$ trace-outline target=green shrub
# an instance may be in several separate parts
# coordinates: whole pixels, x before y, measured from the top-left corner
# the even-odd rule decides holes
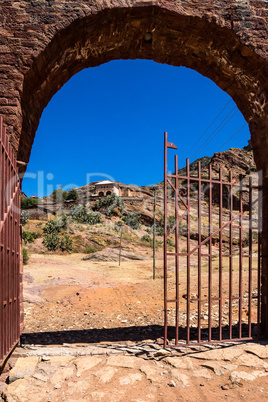
[[[77,192],[74,188],[72,189],[71,190],[67,192],[65,199],[67,202],[67,200],[71,200],[75,201],[78,200],[79,197]]]
[[[24,240],[25,244],[29,243],[33,243],[34,241],[38,236],[39,235],[34,232],[30,232],[25,230],[26,231],[22,231],[22,239]]]
[[[26,225],[29,219],[29,213],[26,211],[22,211],[21,214],[20,221],[22,226]]]
[[[55,224],[58,229],[59,232],[62,228],[63,229],[65,230],[69,228],[69,224],[68,217],[64,212],[60,218],[55,220]]]
[[[95,253],[96,252],[100,250],[100,247],[95,245],[86,244],[84,249],[84,253],[89,254]]]
[[[76,222],[81,223],[86,223],[92,225],[94,225],[102,222],[100,214],[95,212],[88,212],[88,210],[85,206],[79,205],[77,206],[73,206],[70,211],[70,213],[69,213]]]
[[[60,239],[59,239],[58,235],[54,232],[50,234],[48,234],[44,237],[43,242],[44,246],[50,251],[55,251],[58,247]]]
[[[174,245],[171,239],[169,238],[167,238],[167,245],[171,246],[175,246]]]
[[[148,235],[144,235],[141,239],[143,241],[147,242],[151,242],[152,238]]]
[[[155,231],[156,235],[161,235],[161,231],[163,236],[164,232],[164,231],[162,227],[157,224],[155,226]],[[154,225],[151,226],[146,228],[146,232],[150,234],[153,234],[154,230]]]
[[[43,229],[44,233],[48,234],[55,233],[59,233],[61,229],[67,229],[69,226],[68,218],[66,214],[63,214],[60,218],[48,221],[45,225]]]
[[[172,229],[175,224],[176,221],[175,216],[170,216],[167,218],[168,228]]]
[[[53,202],[58,203],[62,203],[66,199],[67,193],[67,192],[61,189],[56,189],[58,190],[53,190],[53,191],[50,196]]]
[[[175,222],[175,216],[168,216],[167,219],[167,227],[171,229],[174,226]],[[164,227],[164,216],[162,216],[160,220],[160,225]]]
[[[27,209],[37,205],[42,202],[39,198],[40,197],[31,197],[27,198],[23,197],[21,199],[21,209]]]
[[[120,220],[116,222],[114,228],[115,231],[117,232],[121,232],[122,228],[122,227],[124,224],[125,223],[121,220]]]
[[[61,227],[60,226],[58,221],[56,220],[51,220],[47,222],[44,227],[43,230],[44,233],[49,234],[55,233],[56,235],[59,232]]]
[[[96,210],[106,209],[106,214],[107,216],[111,216],[114,210],[117,208],[121,211],[123,211],[124,207],[124,203],[121,197],[118,196],[114,193],[110,195],[108,195],[105,197],[98,198],[95,203],[93,209]]]
[[[94,225],[102,222],[101,215],[99,213],[91,212],[89,213],[88,214],[88,221],[87,223],[91,225]]]
[[[23,248],[22,252],[23,254],[23,263],[25,266],[28,262],[30,257],[29,253],[27,249]]]
[[[148,235],[144,235],[141,239],[141,241],[147,245],[147,246],[152,247],[153,247],[153,238]],[[159,241],[160,240],[155,239],[155,244],[156,248],[160,246],[163,242]]]
[[[60,245],[61,246],[59,246],[62,251],[66,251],[71,252],[73,249],[73,242],[71,237],[67,234],[61,239]]]
[[[248,247],[249,245],[249,234],[246,234],[248,235],[244,237],[242,243],[242,247]],[[257,243],[258,241],[258,233],[256,232],[252,232],[252,243]]]
[[[162,215],[160,219],[155,225],[155,234],[158,236],[164,236],[164,218]],[[167,229],[169,230],[174,226],[175,222],[175,217],[173,216],[169,216],[167,220]],[[152,225],[146,229],[147,233],[152,234],[153,234],[154,230],[154,225]],[[158,241],[159,245],[160,244],[162,243]]]
[[[139,215],[135,213],[130,213],[127,215],[123,216],[122,220],[129,226],[133,229],[139,229],[140,225],[140,215]]]
[[[69,214],[74,220],[80,223],[87,223],[88,215],[88,211],[86,207],[80,204],[75,206],[74,206],[70,208]]]
[[[158,226],[156,231],[157,235],[162,236],[164,236],[164,227]]]
[[[121,231],[121,229],[116,223],[114,226],[114,231],[118,232],[117,233]]]
[[[160,218],[159,225],[156,226],[156,234],[160,236],[163,236],[164,234],[164,216],[163,216]],[[167,219],[167,229],[170,230],[172,229],[175,223],[175,216],[169,216]]]
[[[242,243],[242,247],[248,247],[249,245],[249,236],[247,236],[243,238]]]

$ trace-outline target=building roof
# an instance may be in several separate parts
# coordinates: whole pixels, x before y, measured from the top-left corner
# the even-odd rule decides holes
[[[103,181],[98,182],[94,185],[102,185],[111,184],[115,184],[115,182],[107,180],[103,180]]]

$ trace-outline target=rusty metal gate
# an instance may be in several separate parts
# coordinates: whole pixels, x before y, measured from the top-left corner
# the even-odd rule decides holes
[[[13,155],[10,143],[3,124],[2,118],[0,116],[0,219],[0,366],[11,351],[18,341],[20,336],[20,290],[19,286],[20,282],[20,181],[18,176],[16,160]]]
[[[261,274],[261,191],[260,174],[233,177],[231,171],[227,174],[221,168],[216,178],[210,164],[206,172],[202,172],[200,161],[194,172],[191,172],[188,158],[184,174],[178,175],[178,156],[175,154],[174,173],[168,175],[168,148],[177,149],[176,145],[169,143],[165,132],[164,149],[164,318],[165,332],[164,337],[165,347],[182,345],[198,344],[251,339],[260,334]]]

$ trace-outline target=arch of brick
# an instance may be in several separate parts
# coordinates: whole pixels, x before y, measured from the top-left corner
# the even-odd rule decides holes
[[[268,3],[264,0],[67,0],[4,0],[0,5],[0,114],[4,116],[4,121],[10,135],[10,140],[20,161],[28,162],[36,130],[43,110],[53,96],[74,74],[87,67],[96,66],[114,59],[151,59],[157,62],[189,67],[208,77],[231,96],[249,124],[255,160],[258,168],[264,170],[264,219],[263,236],[264,240],[263,305],[262,317],[268,328],[268,311],[265,307],[268,290],[267,272],[268,267],[268,160]]]

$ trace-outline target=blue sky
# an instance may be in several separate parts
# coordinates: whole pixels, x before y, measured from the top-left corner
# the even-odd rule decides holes
[[[87,181],[97,181],[107,177],[124,183],[142,185],[154,184],[163,180],[163,133],[168,130],[169,140],[178,146],[180,166],[184,166],[186,155],[190,158],[190,162],[201,156],[211,156],[232,136],[240,129],[239,133],[220,150],[226,150],[232,147],[244,147],[250,137],[248,126],[232,99],[210,80],[190,69],[159,64],[146,60],[124,61],[120,60],[110,62],[97,67],[84,70],[70,79],[52,99],[43,113],[36,135],[29,164],[22,185],[23,191],[28,195],[49,195],[51,191],[59,185],[66,189],[76,186],[85,185]],[[227,123],[215,137],[215,130],[224,119],[222,126]],[[226,105],[224,111],[209,129],[205,131]],[[212,139],[203,150],[202,146],[210,135]],[[169,159],[169,169],[173,170],[173,159]],[[194,148],[189,151],[204,132],[206,132]]]

